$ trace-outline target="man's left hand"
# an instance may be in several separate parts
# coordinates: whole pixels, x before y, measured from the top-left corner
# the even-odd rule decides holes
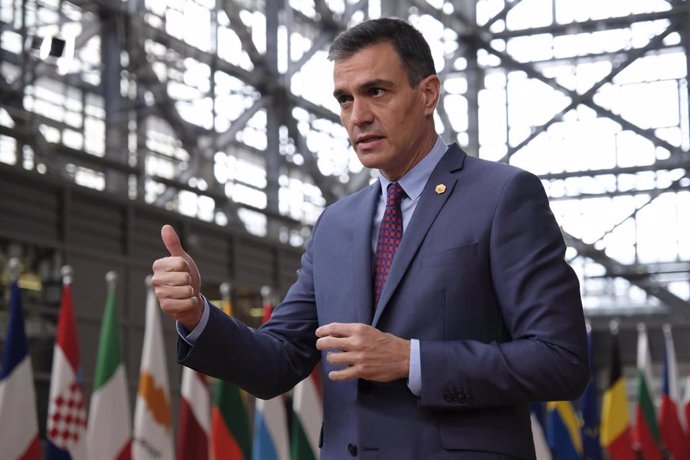
[[[317,328],[316,333],[318,338],[316,345],[318,350],[334,350],[327,353],[327,360],[330,364],[347,366],[340,370],[329,372],[328,376],[331,381],[341,381],[359,378],[379,382],[387,382],[407,378],[409,373],[410,347],[410,341],[383,332],[369,325],[358,323],[331,323]]]

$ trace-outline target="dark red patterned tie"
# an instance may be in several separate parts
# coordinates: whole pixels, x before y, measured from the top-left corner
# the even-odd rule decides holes
[[[388,276],[390,266],[400,243],[403,231],[403,224],[400,203],[405,194],[402,188],[396,181],[388,185],[386,207],[379,231],[376,249],[375,262],[374,299],[374,307],[376,307],[382,291],[383,286]]]

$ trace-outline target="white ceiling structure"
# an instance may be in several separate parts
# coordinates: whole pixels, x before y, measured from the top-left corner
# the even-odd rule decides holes
[[[332,97],[331,65],[325,57],[329,43],[341,30],[365,19],[386,15],[406,18],[421,30],[430,42],[444,89],[436,120],[445,141],[458,143],[471,154],[520,166],[541,177],[569,247],[568,257],[581,279],[588,318],[603,327],[613,318],[633,324],[638,320],[687,323],[690,316],[690,123],[688,92],[689,5],[687,1],[499,0],[462,1],[426,0],[385,1],[111,0],[0,0],[0,162],[28,170],[66,177],[77,184],[147,202],[197,218],[298,246],[306,241],[311,226],[325,205],[367,184],[375,176],[359,164],[340,125],[337,105]]]

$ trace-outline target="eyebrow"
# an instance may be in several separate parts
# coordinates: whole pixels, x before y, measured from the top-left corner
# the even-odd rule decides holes
[[[384,79],[372,79],[374,80],[369,80],[360,85],[359,85],[358,89],[363,90],[374,87],[390,87],[394,85],[392,81]],[[345,94],[348,92],[341,89],[335,89],[332,95],[336,98]]]

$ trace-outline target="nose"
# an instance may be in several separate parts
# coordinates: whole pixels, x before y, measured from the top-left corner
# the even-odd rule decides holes
[[[366,100],[359,98],[355,98],[352,102],[352,106],[350,116],[350,121],[353,125],[358,127],[363,126],[370,124],[373,120],[373,115],[369,105]]]

